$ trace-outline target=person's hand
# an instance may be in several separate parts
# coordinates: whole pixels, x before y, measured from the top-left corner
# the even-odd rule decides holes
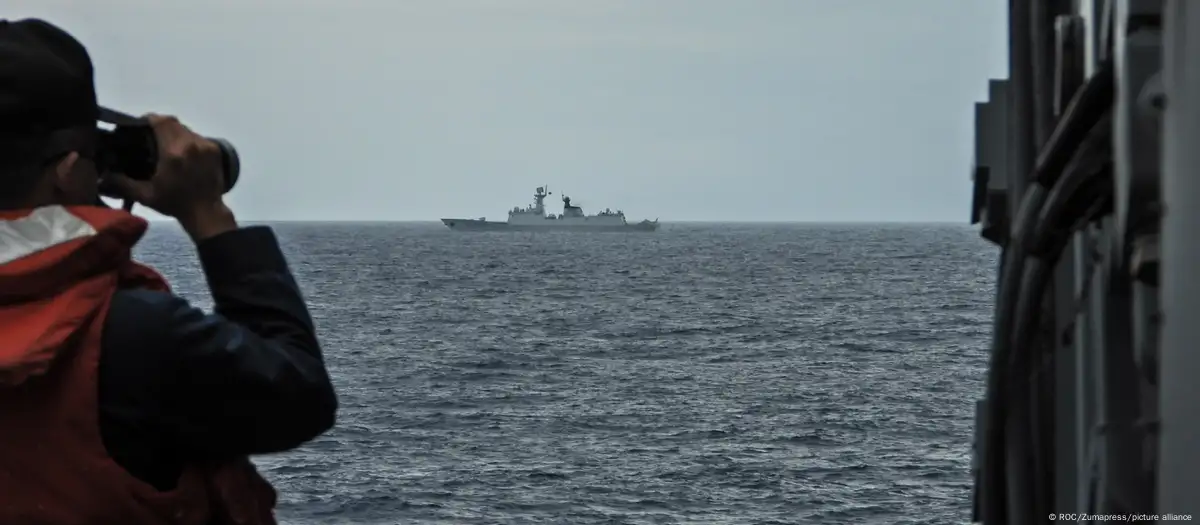
[[[150,114],[146,116],[156,136],[158,148],[158,158],[155,173],[149,180],[139,181],[120,174],[111,174],[107,178],[124,196],[165,215],[173,217],[198,241],[236,227],[232,214],[223,201],[224,179],[219,148],[217,144],[198,135],[171,116]]]

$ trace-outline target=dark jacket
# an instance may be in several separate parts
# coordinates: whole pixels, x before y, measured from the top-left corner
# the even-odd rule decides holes
[[[115,294],[103,332],[99,376],[100,425],[103,441],[112,458],[134,476],[164,491],[173,487],[186,461],[271,453],[293,449],[332,428],[338,404],[315,333],[313,322],[272,230],[266,227],[246,227],[205,240],[196,248],[214,300],[214,313],[208,315],[175,295],[149,290],[125,290]]]

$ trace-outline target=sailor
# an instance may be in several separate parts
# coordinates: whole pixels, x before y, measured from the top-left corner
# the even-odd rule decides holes
[[[98,197],[96,120],[99,113],[89,55],[78,41],[59,28],[40,20],[0,21],[0,524],[40,525],[45,524],[274,524],[275,491],[258,473],[247,456],[288,450],[316,437],[333,426],[337,402],[307,308],[270,228],[240,227],[223,201],[219,149],[171,117],[149,117],[158,140],[158,169],[148,182],[113,176],[112,181],[126,196],[177,220],[195,244],[219,315],[207,315],[171,293],[160,274],[131,260],[131,251],[148,226],[135,215],[105,207]]]

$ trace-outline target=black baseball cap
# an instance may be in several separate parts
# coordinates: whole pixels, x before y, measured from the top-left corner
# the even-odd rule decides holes
[[[38,19],[0,20],[0,137],[35,137],[59,130],[84,126],[95,126],[98,121],[116,124],[132,124],[142,120],[98,106],[95,89],[93,64],[85,47],[66,31],[48,22]]]

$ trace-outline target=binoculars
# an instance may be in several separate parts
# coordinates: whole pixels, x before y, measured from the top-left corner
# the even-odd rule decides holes
[[[113,129],[97,128],[99,138],[96,162],[99,173],[120,173],[136,180],[147,180],[153,177],[158,161],[159,149],[154,130],[146,119],[132,116],[107,108],[101,107],[98,121],[114,125]],[[230,142],[222,138],[204,137],[216,143],[220,150],[225,192],[229,192],[235,186],[240,174],[240,161],[236,150]]]

